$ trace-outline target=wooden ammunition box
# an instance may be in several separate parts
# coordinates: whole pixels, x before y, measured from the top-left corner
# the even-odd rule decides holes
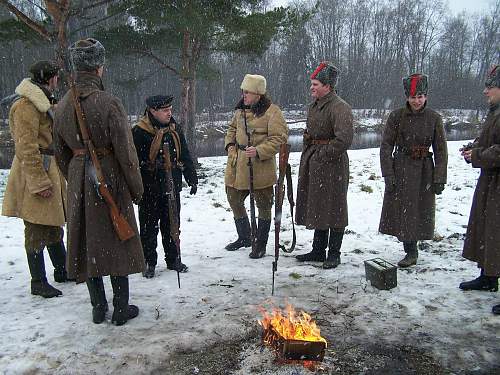
[[[372,283],[370,284],[378,289],[384,290],[388,290],[393,288],[397,286],[397,267],[394,265],[380,258],[375,258],[373,259],[367,260],[364,262],[365,266],[366,279]]]

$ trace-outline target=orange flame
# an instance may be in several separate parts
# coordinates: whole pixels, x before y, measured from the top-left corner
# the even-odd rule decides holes
[[[285,313],[278,309],[274,309],[271,313],[267,312],[264,308],[260,308],[263,315],[263,319],[258,321],[261,326],[266,330],[273,328],[279,335],[288,340],[300,340],[305,341],[324,342],[326,345],[327,341],[320,335],[320,330],[310,315],[303,311],[297,313],[291,305],[287,305]]]

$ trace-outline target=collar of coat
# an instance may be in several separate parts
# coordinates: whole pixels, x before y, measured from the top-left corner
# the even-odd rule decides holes
[[[80,98],[84,99],[93,93],[99,91],[104,91],[104,87],[101,78],[97,74],[90,72],[77,72],[75,79],[76,84],[79,94]]]
[[[326,104],[338,98],[334,90],[332,90],[321,98],[317,99],[312,103],[312,107],[317,106],[319,107],[319,109],[323,108]]]
[[[240,100],[235,108],[236,110],[241,109],[250,109],[252,113],[253,113],[255,117],[259,117],[261,116],[268,110],[272,103],[271,99],[266,95],[262,95],[257,103],[248,107],[244,105],[243,97],[241,100],[240,98]]]
[[[404,114],[408,116],[413,116],[411,115],[417,116],[422,115],[425,111],[427,107],[427,100],[426,100],[423,106],[419,111],[415,112],[412,110],[410,105],[408,101],[406,101],[406,104],[404,110]]]
[[[24,78],[15,90],[15,93],[21,96],[26,98],[36,107],[39,112],[46,113],[50,109],[51,105],[47,97],[43,91],[40,87],[32,83],[30,78]]]
[[[140,128],[153,135],[157,133],[159,129],[154,127],[151,123],[150,119],[148,118],[147,113],[144,117],[143,115],[137,125]],[[167,130],[172,132],[176,131],[176,123],[172,116],[170,123],[167,128],[169,129]]]

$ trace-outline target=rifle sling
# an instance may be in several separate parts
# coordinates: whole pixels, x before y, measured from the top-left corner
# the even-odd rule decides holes
[[[293,187],[291,171],[291,166],[287,163],[286,171],[287,193],[287,197],[289,202],[291,218],[292,218],[292,232],[293,230],[292,239],[292,244],[288,250],[284,245],[279,245],[280,249],[286,253],[290,253],[294,251],[296,243],[296,233],[294,223],[294,206],[293,191]]]

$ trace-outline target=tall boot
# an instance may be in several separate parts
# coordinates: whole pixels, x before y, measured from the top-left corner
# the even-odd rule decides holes
[[[27,251],[27,258],[31,276],[31,294],[35,295],[39,295],[45,298],[50,298],[62,295],[61,291],[51,286],[48,282],[46,277],[44,259],[43,251]]]
[[[495,304],[492,308],[492,313],[496,315],[500,315],[500,304],[496,305]]]
[[[459,288],[463,290],[491,291],[495,292],[498,291],[498,276],[486,276],[483,269],[482,269],[479,277],[473,280],[465,282],[460,283]]]
[[[341,252],[340,252],[344,234],[344,230],[337,230],[331,229],[330,232],[328,256],[323,265],[323,269],[329,269],[336,268],[341,263],[340,256]]]
[[[256,259],[264,257],[268,240],[269,231],[270,231],[271,220],[263,219],[259,218],[258,223],[257,234],[255,244],[255,248],[250,252],[249,257],[253,259]]]
[[[296,256],[297,261],[303,262],[306,261],[311,261],[324,262],[326,257],[326,249],[328,242],[328,234],[329,230],[320,230],[316,229],[314,232],[314,235],[312,247],[312,251],[305,254],[301,254]]]
[[[68,281],[66,267],[66,251],[63,240],[53,244],[47,245],[47,249],[51,260],[54,267],[54,281],[60,283]]]
[[[128,304],[129,296],[129,281],[127,276],[110,276],[114,296],[113,297],[113,302],[114,310],[112,316],[112,324],[119,326],[125,324],[129,320],[134,318],[138,316],[139,312],[139,308],[137,306]]]
[[[238,239],[231,243],[224,248],[229,251],[233,251],[237,250],[242,247],[251,247],[251,229],[249,220],[247,216],[242,218],[234,219],[236,228],[238,235]]]
[[[417,264],[418,254],[417,243],[416,241],[412,241],[410,242],[403,242],[404,250],[406,254],[404,258],[398,262],[398,266],[401,268],[406,268]]]
[[[106,299],[105,290],[102,277],[93,277],[88,279],[86,283],[88,288],[89,293],[92,306],[93,306],[92,313],[93,322],[96,324],[102,323],[105,319],[105,315],[108,310],[108,304]]]

